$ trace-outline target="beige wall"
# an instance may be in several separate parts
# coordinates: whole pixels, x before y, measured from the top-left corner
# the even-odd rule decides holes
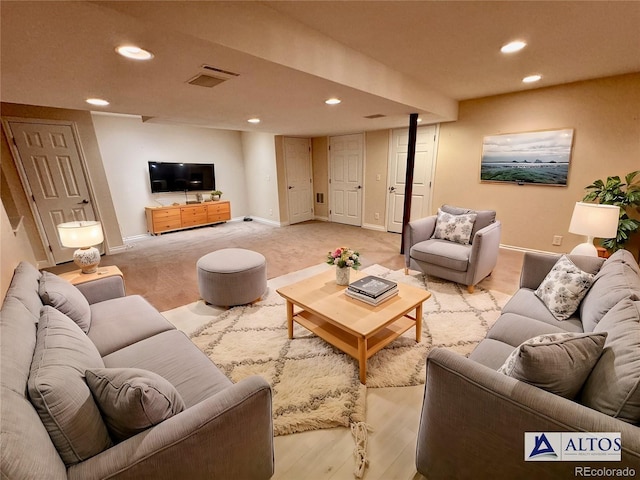
[[[389,146],[390,130],[368,131],[365,135],[364,178],[364,199],[363,226],[367,228],[386,230],[386,226],[385,221],[388,196],[387,188],[388,166]]]
[[[36,266],[36,258],[31,248],[25,228],[23,223],[17,222],[14,226],[8,215],[3,202],[0,214],[0,275],[0,296],[3,300],[7,290],[11,281],[15,267],[23,260],[31,263]]]
[[[328,137],[311,138],[312,144],[312,158],[313,180],[314,212],[314,218],[327,221],[329,218],[329,207],[328,158]],[[324,198],[324,203],[317,203],[317,193],[322,193]]]
[[[461,102],[458,121],[441,125],[435,180],[433,209],[445,202],[472,208],[488,208],[497,210],[498,217],[503,223],[502,244],[528,249],[558,252],[568,252],[585,238],[568,232],[568,227],[575,202],[583,199],[585,186],[594,180],[612,175],[623,175],[640,168],[640,74],[633,74]],[[483,135],[563,128],[575,128],[573,150],[567,187],[555,187],[480,183],[480,163]],[[551,244],[554,235],[563,235],[562,246],[556,247]]]
[[[1,103],[2,118],[14,117],[44,120],[69,121],[76,125],[82,152],[85,160],[99,218],[103,224],[106,246],[110,249],[122,247],[122,240],[109,188],[90,113],[86,111],[71,110],[6,103]],[[46,258],[40,258],[44,251],[40,237],[33,232],[28,230],[29,238],[32,243],[34,252],[38,255],[37,260],[42,267],[47,264]],[[28,204],[17,204],[18,214],[26,217],[27,228],[33,221],[33,217]],[[8,175],[9,185],[14,197],[18,199],[23,188],[16,180]],[[13,164],[14,160],[8,149],[3,147],[1,163]]]

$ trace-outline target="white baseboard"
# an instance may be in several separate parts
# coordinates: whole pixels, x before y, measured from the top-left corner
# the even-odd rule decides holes
[[[372,230],[380,231],[385,232],[387,231],[385,227],[386,226],[371,224],[364,224],[363,223],[362,228]]]
[[[563,253],[561,252],[556,252],[540,250],[514,246],[502,244],[500,244],[500,248],[507,250],[517,251],[522,252],[526,252],[543,254],[552,255],[558,255]]]
[[[329,220],[329,218],[324,216],[314,216],[313,220],[328,222]]]
[[[260,217],[251,217],[253,220],[259,223],[277,227],[285,226],[281,223],[273,220],[267,219]]]

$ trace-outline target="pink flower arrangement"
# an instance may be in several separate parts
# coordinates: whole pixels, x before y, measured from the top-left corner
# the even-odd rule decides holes
[[[359,257],[359,253],[349,248],[345,247],[340,247],[334,251],[328,252],[327,259],[327,263],[331,265],[335,265],[340,268],[349,267],[357,270],[360,265]]]

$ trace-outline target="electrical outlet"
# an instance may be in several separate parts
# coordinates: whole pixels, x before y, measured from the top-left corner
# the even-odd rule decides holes
[[[380,216],[378,212],[375,212],[374,214],[374,218],[375,220],[379,220]]]
[[[273,216],[273,210],[271,209],[269,209],[269,216]]]
[[[560,246],[562,243],[562,241],[563,237],[559,235],[555,235],[553,238],[552,245],[556,246]]]

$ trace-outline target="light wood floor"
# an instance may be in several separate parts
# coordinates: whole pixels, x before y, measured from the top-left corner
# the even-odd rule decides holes
[[[272,278],[323,262],[328,250],[340,246],[348,246],[360,250],[364,267],[376,263],[395,270],[404,268],[404,258],[399,252],[400,235],[323,222],[309,222],[280,228],[263,225],[256,222],[232,222],[219,226],[172,233],[135,243],[126,252],[103,257],[102,265],[118,265],[124,273],[128,294],[141,294],[161,312],[198,299],[195,264],[200,255],[219,248],[232,247],[249,248],[263,253],[267,259],[268,277]],[[367,389],[367,422],[372,429],[368,438],[368,457],[370,462],[364,476],[365,480],[422,480],[415,467],[415,446],[424,386],[399,388]],[[349,429],[336,428],[275,437],[275,480],[352,480],[355,463],[353,453],[355,444]],[[511,294],[517,290],[523,255],[517,251],[501,249],[497,266],[491,276],[480,283],[482,287]],[[75,269],[73,263],[49,269],[55,273]]]

